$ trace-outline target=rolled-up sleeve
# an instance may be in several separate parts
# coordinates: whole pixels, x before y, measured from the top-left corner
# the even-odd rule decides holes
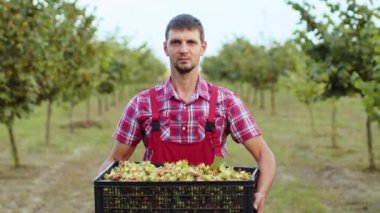
[[[249,111],[247,107],[242,101],[241,99],[236,96],[234,96],[231,104],[228,110],[228,114],[229,130],[234,141],[238,143],[242,143],[256,136],[261,135],[261,132],[253,116]]]
[[[142,135],[141,132],[141,128],[138,121],[139,117],[138,118],[139,115],[137,106],[138,106],[137,102],[138,98],[134,97],[127,105],[119,121],[116,129],[113,135],[113,138],[120,143],[124,144],[133,145],[133,146],[138,144],[141,139]]]

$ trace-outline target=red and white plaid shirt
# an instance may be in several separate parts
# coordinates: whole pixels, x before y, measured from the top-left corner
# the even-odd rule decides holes
[[[190,143],[203,142],[205,135],[205,130],[206,122],[209,112],[209,103],[212,85],[199,77],[199,79],[196,91],[187,102],[179,98],[171,82],[171,78],[156,87],[157,101],[160,114],[160,132],[162,141],[169,141],[177,143]],[[235,142],[241,143],[253,137],[260,135],[260,130],[250,112],[241,100],[229,90],[219,87],[218,97],[215,115],[215,126],[218,137],[222,144],[222,152],[225,157],[226,151],[226,139],[229,133]],[[146,148],[144,156],[144,160],[150,160],[151,153],[147,145],[152,128],[152,116],[149,95],[149,90],[145,90],[133,97],[126,107],[115,131],[113,138],[120,143],[131,145],[136,145],[142,140]]]

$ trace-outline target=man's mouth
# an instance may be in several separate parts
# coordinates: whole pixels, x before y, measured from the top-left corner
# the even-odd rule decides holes
[[[190,60],[189,58],[179,58],[178,61],[181,62],[186,62]]]

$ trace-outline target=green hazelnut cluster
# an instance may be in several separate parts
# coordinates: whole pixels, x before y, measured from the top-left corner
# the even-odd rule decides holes
[[[227,167],[223,165],[216,167],[200,164],[196,166],[191,165],[190,166],[186,160],[182,160],[174,163],[165,163],[161,166],[157,166],[147,161],[145,161],[138,163],[127,161],[120,161],[118,166],[111,169],[111,171],[103,176],[104,180],[119,181],[144,181],[148,182],[159,181],[223,181],[250,180],[250,174],[245,171],[236,170],[232,167]]]

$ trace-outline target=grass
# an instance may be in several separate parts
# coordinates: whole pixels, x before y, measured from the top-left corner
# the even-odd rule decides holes
[[[300,103],[293,97],[281,91],[277,96],[277,115],[271,115],[269,108],[269,94],[266,94],[267,106],[265,110],[259,108],[258,104],[250,103],[250,98],[242,95],[242,99],[249,103],[250,109],[262,130],[263,135],[276,157],[278,168],[277,177],[273,185],[267,207],[268,212],[356,212],[364,210],[368,212],[379,212],[380,208],[376,200],[380,200],[380,195],[374,195],[380,188],[378,181],[372,178],[380,178],[379,172],[373,172],[373,177],[368,177],[366,169],[369,166],[365,127],[366,115],[359,99],[355,98],[343,98],[338,102],[337,133],[338,149],[333,149],[331,142],[331,123],[332,103],[326,102],[317,103],[312,106],[315,119],[316,131],[312,131],[306,106]],[[234,165],[239,162],[252,164],[252,157],[240,151],[242,149],[229,142],[230,158]],[[373,147],[377,164],[379,164],[380,158],[379,129],[376,123],[373,123]],[[364,195],[358,197],[348,195],[349,193],[356,194],[355,189],[365,191]],[[346,183],[340,178],[348,178]],[[366,191],[373,187],[372,193]],[[239,92],[239,88],[230,87]],[[363,187],[362,182],[367,182]]]
[[[312,107],[315,118],[316,132],[312,131],[306,107],[286,92],[280,92],[277,96],[277,112],[274,116],[270,112],[269,93],[267,97],[266,109],[260,109],[258,104],[252,103],[251,98],[243,95],[241,99],[245,100],[259,125],[265,139],[276,156],[278,169],[276,178],[268,199],[267,212],[380,212],[380,206],[378,205],[380,185],[379,180],[380,172],[367,172],[368,162],[365,123],[365,113],[358,98],[344,98],[339,101],[337,115],[338,149],[331,148],[331,120],[332,104],[328,102],[315,103]],[[99,165],[109,153],[113,144],[111,137],[118,120],[127,101],[123,101],[101,116],[96,115],[96,100],[93,98],[92,118],[101,124],[101,128],[77,129],[73,134],[66,128],[62,128],[68,121],[66,112],[55,105],[53,109],[52,132],[51,142],[48,146],[43,142],[45,123],[46,105],[37,108],[27,119],[17,120],[15,124],[15,133],[22,163],[28,166],[30,170],[47,168],[50,162],[57,163],[61,159],[66,159],[76,155],[83,155],[82,160],[90,177],[95,175]],[[228,165],[256,166],[255,162],[243,146],[235,143],[229,137],[228,142]],[[0,126],[0,181],[11,168],[10,146],[5,126]],[[374,123],[373,127],[374,149],[377,166],[380,167],[380,134],[379,127]],[[85,107],[83,103],[74,110],[74,120],[84,120]],[[143,147],[141,143],[131,159],[137,161],[142,159]],[[33,192],[27,192],[20,193],[13,196],[20,196],[27,201]],[[239,94],[246,94],[231,84],[225,86],[231,88]],[[61,206],[62,212],[73,210],[67,206]],[[86,186],[87,193],[92,193],[91,186]],[[64,199],[70,199],[70,195],[65,195]],[[21,202],[18,206],[28,205]],[[93,205],[90,201],[88,205]]]

